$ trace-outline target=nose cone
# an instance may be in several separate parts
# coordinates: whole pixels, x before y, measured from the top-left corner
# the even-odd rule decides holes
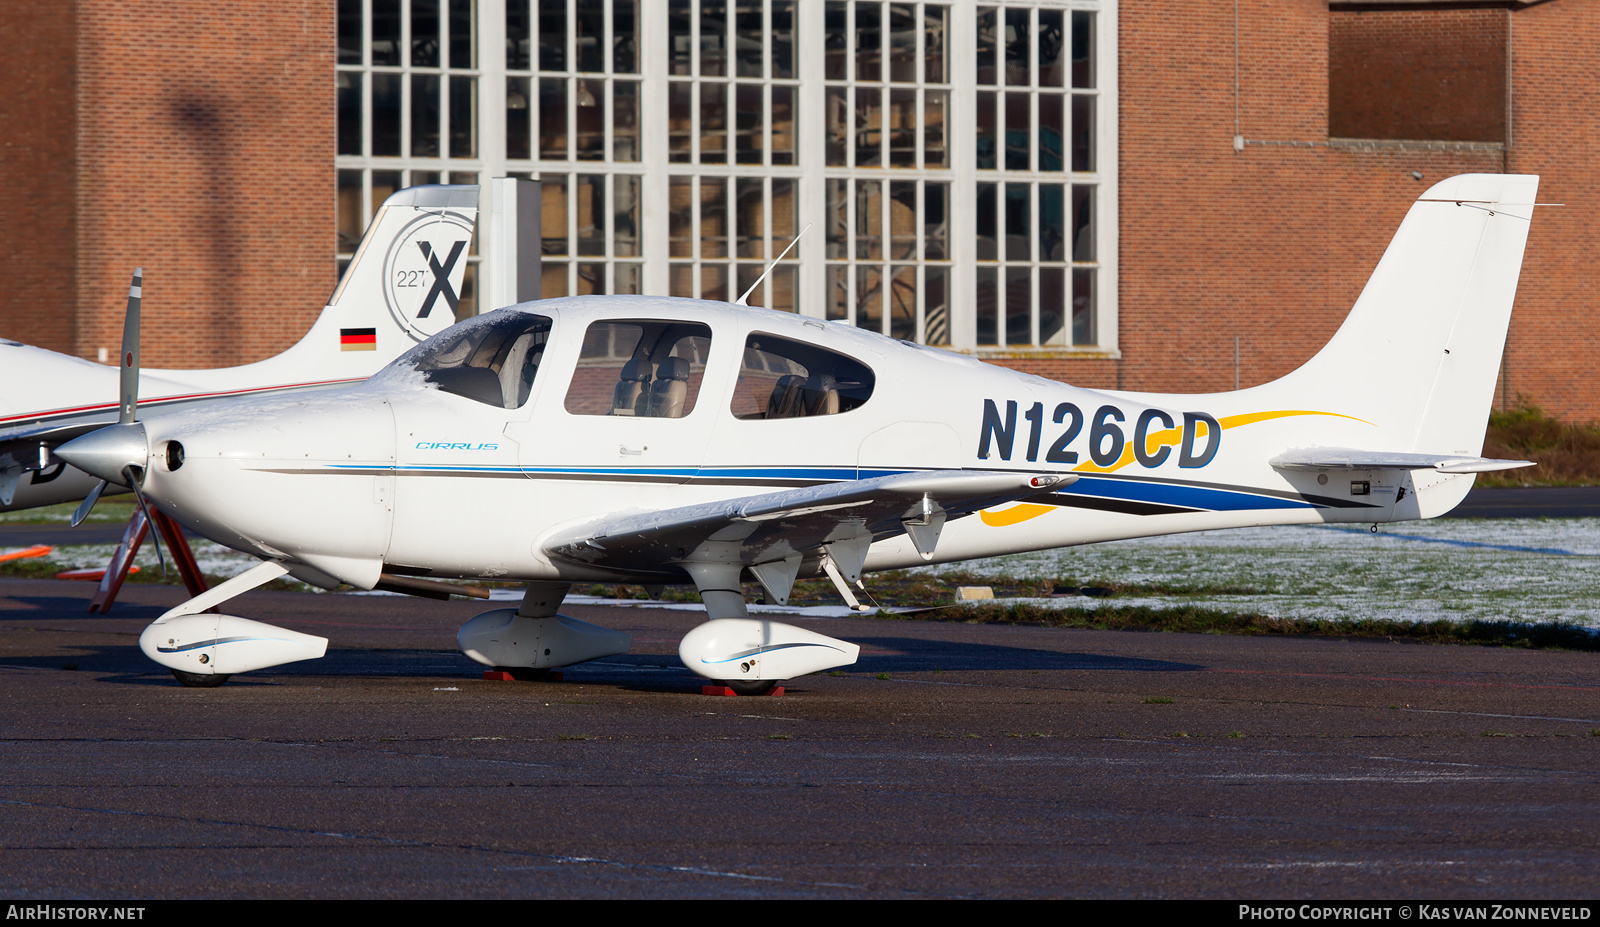
[[[90,474],[113,483],[125,484],[123,469],[129,466],[143,468],[147,466],[149,453],[147,436],[143,424],[135,423],[108,426],[70,441],[56,448],[55,454],[72,465]]]

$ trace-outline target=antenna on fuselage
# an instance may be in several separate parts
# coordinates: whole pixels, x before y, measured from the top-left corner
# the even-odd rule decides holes
[[[736,301],[736,305],[748,306],[747,299],[777,265],[798,242],[803,235],[811,228],[809,223],[782,252],[766,267],[761,275]]]

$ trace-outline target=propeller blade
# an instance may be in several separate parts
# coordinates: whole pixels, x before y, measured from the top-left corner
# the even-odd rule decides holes
[[[135,269],[129,291],[120,361],[120,395],[119,424],[128,424],[136,421],[136,408],[138,396],[139,364],[139,339],[142,275],[142,267]]]
[[[124,468],[123,473],[134,493],[149,526],[150,538],[155,546],[162,571],[163,579],[167,579],[167,571],[160,541],[160,531],[151,514],[138,483],[134,477],[133,469],[131,466]]]
[[[92,510],[103,490],[107,488],[108,482],[102,479],[98,481],[73,515],[70,521],[71,527],[76,527],[83,523]]]

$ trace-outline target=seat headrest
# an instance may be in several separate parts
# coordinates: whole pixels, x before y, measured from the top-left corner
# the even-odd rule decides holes
[[[660,365],[657,375],[657,379],[678,380],[687,380],[690,372],[690,365],[688,361],[679,357],[668,357]]]

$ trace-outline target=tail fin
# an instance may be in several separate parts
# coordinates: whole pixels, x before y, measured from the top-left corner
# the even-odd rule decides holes
[[[403,189],[389,196],[372,220],[354,256],[316,323],[302,340],[282,354],[253,365],[255,377],[280,382],[305,382],[363,378],[411,347],[455,322],[467,270],[468,254],[476,220],[479,189],[478,185],[426,185]]]
[[[1381,428],[1377,450],[1475,456],[1480,455],[1539,182],[1538,176],[1469,174],[1452,177],[1429,188],[1413,205],[1347,319],[1324,349],[1298,370],[1257,390],[1298,408],[1317,408],[1336,396],[1339,411],[1376,424]]]

